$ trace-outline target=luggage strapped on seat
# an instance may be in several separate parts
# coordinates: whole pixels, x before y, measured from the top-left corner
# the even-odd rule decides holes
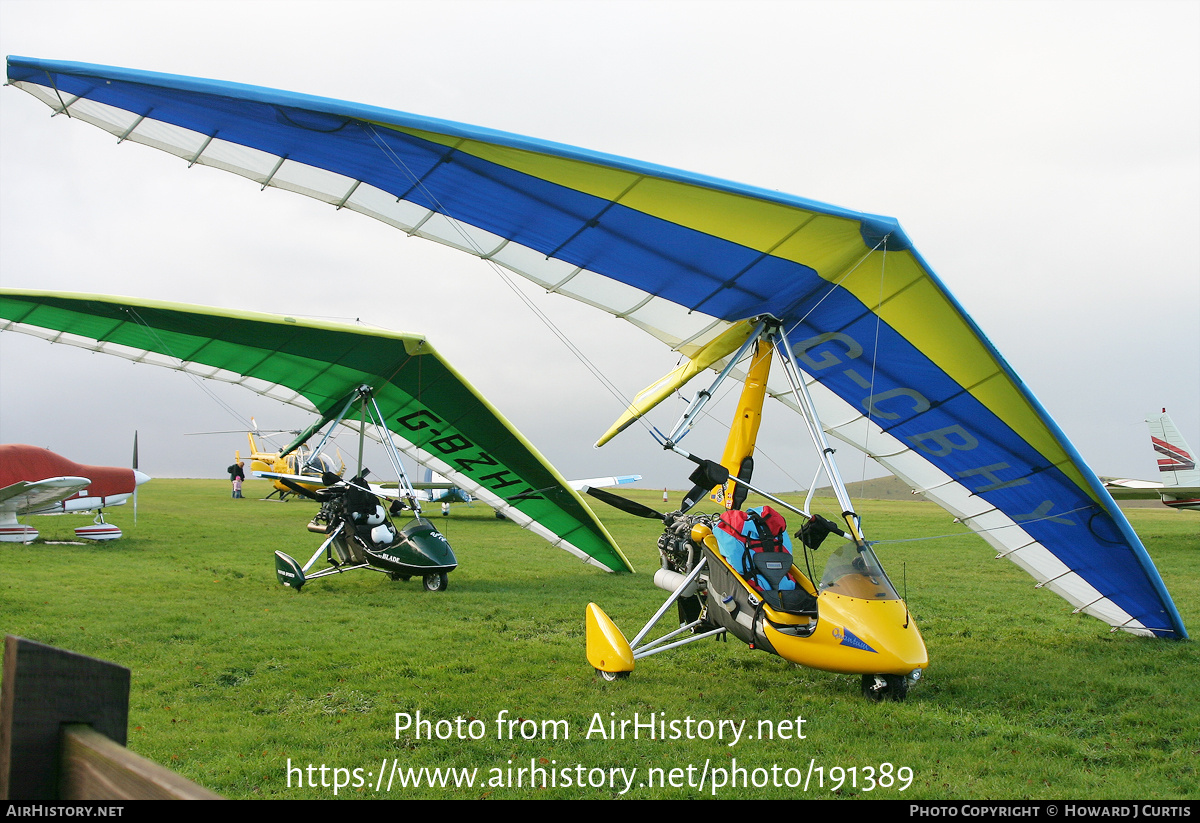
[[[768,505],[759,509],[726,511],[721,514],[715,532],[721,553],[768,605],[784,611],[806,613],[815,608],[815,599],[790,576],[793,557],[785,519]]]

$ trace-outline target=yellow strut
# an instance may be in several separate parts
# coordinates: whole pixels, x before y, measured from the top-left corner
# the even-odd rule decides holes
[[[729,472],[731,478],[725,483],[714,487],[710,494],[710,499],[728,509],[732,508],[737,476],[745,459],[753,455],[762,415],[774,346],[767,339],[760,339],[755,345],[750,367],[739,399],[737,412],[727,439],[721,463]]]

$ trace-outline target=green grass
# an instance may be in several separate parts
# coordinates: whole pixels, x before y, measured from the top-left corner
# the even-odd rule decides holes
[[[122,664],[132,670],[129,747],[229,798],[332,797],[333,788],[288,786],[287,764],[362,769],[364,786],[339,789],[338,797],[603,798],[620,795],[612,788],[486,786],[491,771],[537,765],[546,770],[615,768],[639,769],[630,798],[710,797],[713,787],[639,787],[649,769],[743,769],[751,782],[771,769],[823,767],[824,787],[723,787],[718,797],[764,797],[1171,799],[1200,797],[1200,673],[1194,643],[1156,641],[1114,633],[1094,619],[1077,615],[929,503],[877,501],[860,505],[868,535],[879,540],[955,534],[941,539],[888,544],[878,550],[897,586],[904,585],[932,656],[927,678],[904,703],[869,704],[859,696],[857,678],[804,669],[735,642],[707,641],[642,661],[631,678],[612,684],[596,679],[584,656],[583,613],[587,601],[599,602],[630,637],[666,596],[649,582],[657,563],[655,523],[608,510],[600,513],[638,570],[636,576],[604,574],[476,505],[439,520],[461,562],[444,595],[363,572],[312,582],[299,594],[275,583],[271,552],[280,548],[304,562],[320,542],[303,528],[313,504],[259,502],[265,487],[251,481],[247,500],[230,501],[225,482],[157,480],[141,489],[136,528],[129,505],[109,515],[127,534],[113,545],[0,545],[0,630]],[[1129,512],[1191,631],[1200,631],[1200,519],[1191,513],[1139,508]],[[803,718],[804,740],[608,740],[584,737],[595,716],[609,720],[613,717],[745,722],[751,735],[759,722]],[[396,760],[403,767],[478,768],[476,787],[374,790],[375,772]],[[424,720],[481,720],[485,739],[417,739],[411,732],[395,733],[395,714],[419,712]],[[865,769],[887,763],[912,770],[911,785],[867,789]],[[44,539],[71,539],[81,517],[35,518]],[[496,735],[499,713],[539,726],[536,740]],[[565,721],[570,739],[542,737],[541,721]],[[631,494],[657,508],[661,493],[636,492]]]

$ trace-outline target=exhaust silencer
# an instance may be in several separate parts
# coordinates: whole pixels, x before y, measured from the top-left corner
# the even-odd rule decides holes
[[[656,586],[668,592],[673,592],[686,580],[686,575],[666,569],[659,569],[654,576],[653,581]],[[690,597],[696,594],[697,590],[697,584],[694,579],[690,585],[679,595],[682,597]]]

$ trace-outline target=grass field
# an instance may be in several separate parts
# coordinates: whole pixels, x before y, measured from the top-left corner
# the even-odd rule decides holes
[[[337,797],[518,798],[605,798],[622,796],[626,775],[636,768],[626,798],[839,797],[934,799],[1172,799],[1200,797],[1200,668],[1194,643],[1137,639],[1079,615],[956,524],[938,507],[922,502],[865,501],[860,507],[868,537],[880,540],[953,536],[883,545],[877,550],[897,586],[904,586],[932,657],[926,678],[903,703],[868,704],[859,694],[858,678],[803,669],[734,642],[707,641],[645,660],[627,681],[598,681],[584,658],[583,613],[594,600],[631,636],[665,597],[649,580],[657,565],[656,524],[611,510],[599,512],[638,570],[636,576],[603,574],[477,505],[438,520],[462,563],[442,595],[365,571],[312,582],[300,594],[276,584],[271,553],[280,548],[304,562],[320,542],[303,528],[314,504],[259,502],[266,484],[250,481],[246,500],[230,501],[224,481],[159,479],[141,488],[137,526],[129,505],[109,515],[127,534],[113,545],[0,545],[0,630],[125,665],[132,670],[129,747],[220,793],[233,798],[308,798]],[[1140,508],[1129,513],[1193,634],[1200,631],[1200,518],[1192,513]],[[474,784],[377,789],[379,772],[399,769],[475,769]],[[635,720],[666,721],[669,739],[610,739],[608,721]],[[34,518],[44,540],[71,540],[79,517]],[[430,724],[397,732],[397,714],[415,716]],[[659,508],[661,493],[634,492],[630,495]],[[744,720],[740,740],[728,736]]]

